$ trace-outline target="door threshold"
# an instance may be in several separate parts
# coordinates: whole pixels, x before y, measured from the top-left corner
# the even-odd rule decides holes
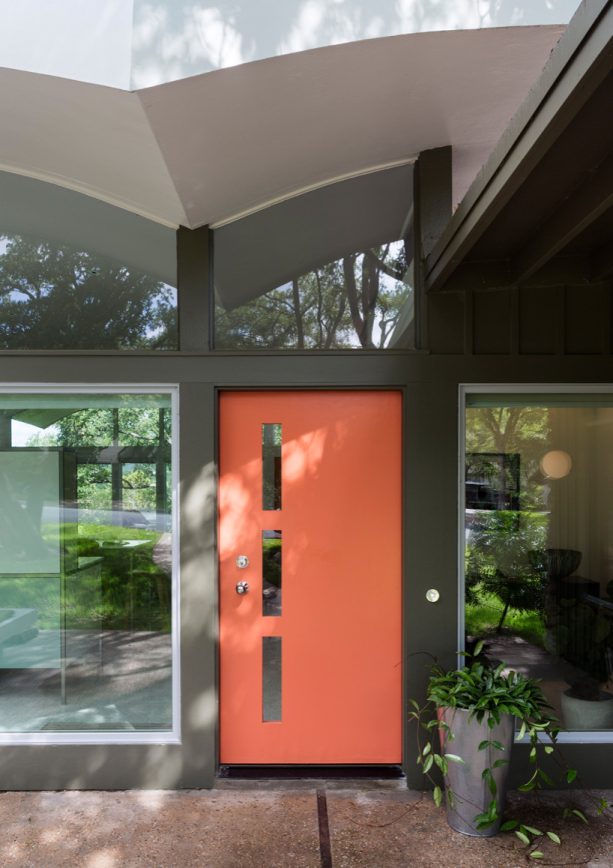
[[[404,773],[401,767],[397,765],[344,765],[340,766],[322,765],[251,765],[220,765],[217,775],[218,779],[225,780],[321,780],[398,780],[404,778]]]

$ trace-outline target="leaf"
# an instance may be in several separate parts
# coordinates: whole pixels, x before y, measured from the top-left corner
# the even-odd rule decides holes
[[[433,793],[433,799],[437,808],[441,806],[442,800],[442,791],[440,786],[435,786]]]
[[[432,754],[432,755],[437,766],[443,774],[447,774],[448,769],[448,765],[446,761],[443,757],[438,754]]]
[[[527,727],[525,722],[522,722],[520,730],[518,736],[518,740],[522,741],[521,740],[525,737]]]
[[[502,824],[501,829],[502,832],[511,831],[517,828],[519,824],[517,820],[509,820]]]
[[[529,858],[536,859],[542,859],[544,856],[543,852],[536,850],[529,853]]]
[[[459,756],[454,754],[446,753],[444,755],[446,759],[455,763],[464,764],[465,764],[465,761]]]
[[[530,844],[530,840],[526,834],[521,831],[517,830],[516,829],[515,834],[519,839],[523,843],[527,846],[531,845]]]
[[[523,826],[522,824],[522,829],[524,829],[531,833],[532,835],[537,836],[542,836],[543,832],[534,827],[528,826],[524,824]]]
[[[496,740],[492,741],[492,745],[498,750],[501,751],[505,751],[505,748],[499,741]]]
[[[586,817],[583,812],[578,809],[573,809],[572,808],[571,813],[580,819],[586,824],[588,824],[588,821]]]
[[[431,744],[429,741],[424,748],[422,752],[422,756],[425,757],[430,753],[431,749]]]
[[[418,702],[414,699],[410,699],[409,701],[410,703],[415,709],[418,713],[420,711],[420,707]]]
[[[538,769],[538,774],[539,776],[548,786],[553,787],[555,786],[553,781],[549,775],[542,769]]]
[[[547,830],[546,834],[550,840],[554,842],[555,844],[560,845],[561,841],[559,837],[556,833]]]
[[[473,657],[478,657],[483,649],[484,644],[483,640],[479,640],[476,645],[473,652]]]
[[[424,774],[427,774],[431,768],[433,764],[434,759],[434,755],[430,754],[431,755],[428,755],[424,761],[423,770]]]
[[[566,779],[567,783],[571,783],[576,779],[577,775],[577,770],[573,769],[568,769],[567,773],[566,774]]]
[[[490,741],[486,740],[483,740],[479,745],[477,750],[481,751],[485,749],[490,745]]]
[[[494,762],[493,767],[494,768],[498,768],[507,764],[509,764],[510,761],[507,759],[499,759]]]
[[[551,754],[555,751],[554,750],[553,746],[549,745],[544,746],[544,748],[545,754]]]

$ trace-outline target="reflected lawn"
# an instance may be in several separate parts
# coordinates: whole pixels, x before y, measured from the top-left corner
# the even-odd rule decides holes
[[[478,602],[466,604],[465,613],[466,635],[481,637],[494,634],[504,608],[503,602],[496,594],[480,590],[477,586],[476,593]],[[545,627],[541,614],[534,611],[523,611],[509,607],[504,620],[504,625],[501,632],[504,635],[516,635],[540,647],[544,647],[545,635]]]
[[[74,570],[69,571],[64,604],[67,628],[98,630],[125,629],[170,632],[170,573],[158,561],[153,549],[164,534],[155,530],[99,524],[66,524],[61,531],[66,553],[72,552],[71,562],[82,565],[90,558],[92,566],[89,570],[80,569],[76,583]],[[32,577],[14,575],[5,585],[10,594],[8,605],[36,609],[38,629],[58,629],[60,622],[60,591],[58,578]],[[60,531],[57,525],[46,525],[42,531],[46,540],[57,539]],[[140,544],[122,549],[120,544],[128,542]]]

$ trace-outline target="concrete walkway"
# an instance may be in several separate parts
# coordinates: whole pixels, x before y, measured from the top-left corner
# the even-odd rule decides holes
[[[509,833],[488,840],[463,837],[448,828],[443,811],[437,811],[428,795],[405,789],[395,782],[312,781],[258,783],[229,781],[212,791],[167,791],[0,793],[0,865],[39,868],[124,868],[252,868],[385,868],[389,866],[469,866],[473,868],[503,868],[537,863],[527,859],[525,848]],[[539,847],[545,855],[539,864],[613,868],[613,821],[610,816],[591,819],[589,827],[578,820],[561,821],[562,806],[568,803],[568,794],[553,793],[528,803],[526,823],[558,832],[564,843],[561,848],[546,840]],[[592,815],[591,803],[583,793],[573,797]],[[613,792],[602,794],[613,800]]]

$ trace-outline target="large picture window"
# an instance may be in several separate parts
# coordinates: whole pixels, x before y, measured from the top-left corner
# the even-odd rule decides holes
[[[571,731],[613,731],[613,506],[610,494],[613,481],[613,397],[605,394],[547,395],[469,394],[466,402],[465,523],[465,626],[467,646],[484,638],[488,656],[538,679],[562,726]]]
[[[173,729],[172,650],[172,427],[171,394],[74,394],[0,394],[0,733],[129,732],[169,731]]]

